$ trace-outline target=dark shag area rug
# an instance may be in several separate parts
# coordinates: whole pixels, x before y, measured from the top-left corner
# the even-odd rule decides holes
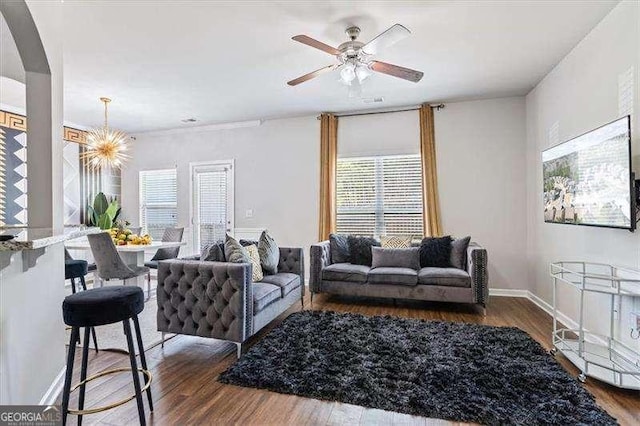
[[[291,315],[253,347],[218,378],[223,383],[266,389],[282,393],[340,402],[427,417],[494,425],[610,425],[618,423],[596,404],[593,396],[565,371],[547,351],[526,333],[518,328],[408,319],[386,316],[369,317],[325,311],[303,311]]]

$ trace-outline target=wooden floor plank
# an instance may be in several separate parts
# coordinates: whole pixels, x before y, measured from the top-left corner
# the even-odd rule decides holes
[[[218,424],[267,425],[351,425],[366,424],[440,426],[461,424],[437,419],[430,419],[336,402],[323,401],[261,390],[221,384],[217,380],[218,375],[235,361],[235,346],[226,342],[186,336],[178,336],[167,341],[164,348],[157,346],[147,351],[147,359],[153,378],[152,388],[155,410],[152,414],[147,413],[148,424],[155,425]],[[520,298],[492,297],[486,316],[481,316],[474,307],[462,305],[342,298],[316,295],[312,306],[307,295],[305,302],[306,309],[352,312],[367,315],[391,315],[420,319],[464,322],[521,328],[547,348],[551,347],[551,318],[529,300]],[[640,425],[640,394],[635,391],[623,391],[588,378],[586,388],[596,396],[596,401],[623,425]],[[122,398],[132,391],[131,377],[125,373],[98,381],[90,386],[87,392],[87,406],[96,406]],[[83,417],[83,424],[115,426],[136,424],[138,416],[134,400],[111,411]],[[90,353],[89,371],[93,373],[108,368],[128,367],[129,361],[126,355],[110,352]],[[300,305],[296,305],[250,340],[249,345],[254,344],[289,314],[300,309]],[[577,370],[559,354],[556,359],[573,375],[578,375]],[[80,351],[77,351],[74,381],[79,379]],[[74,392],[71,399],[71,407],[77,406],[77,396]],[[76,424],[75,416],[70,416],[70,424]]]

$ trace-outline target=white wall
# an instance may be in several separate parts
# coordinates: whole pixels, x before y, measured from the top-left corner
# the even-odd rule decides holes
[[[563,260],[586,260],[640,268],[640,232],[632,233],[628,231],[553,224],[545,224],[543,219],[541,151],[554,143],[553,139],[564,141],[618,118],[625,113],[619,109],[619,76],[632,68],[635,75],[635,101],[632,128],[636,172],[640,171],[640,145],[639,130],[640,97],[637,92],[640,85],[640,5],[634,1],[623,1],[606,16],[527,96],[527,159],[528,261],[528,276],[531,292],[551,303],[551,282],[548,271],[549,262]],[[606,332],[606,299],[594,300],[587,321],[587,328]],[[559,306],[561,311],[576,318],[577,296],[575,292],[563,289]],[[558,138],[553,128],[556,122]]]
[[[444,232],[457,236],[469,235],[488,250],[490,287],[504,289],[526,289],[526,199],[525,190],[525,103],[522,97],[467,102],[447,103],[443,110],[435,112],[435,121],[438,180]]]
[[[123,170],[122,202],[124,215],[135,224],[139,215],[138,171],[178,167],[178,221],[180,226],[189,227],[189,162],[214,160],[235,159],[235,227],[268,227],[281,245],[303,246],[308,255],[309,246],[317,240],[319,175],[319,123],[315,116],[267,121],[258,127],[200,132],[141,134],[133,144],[132,159]],[[525,124],[524,98],[507,98],[493,100],[453,103],[436,113],[436,131],[439,183],[445,232],[460,236],[469,235],[489,249],[491,286],[501,288],[525,288],[525,196],[524,192]],[[417,111],[341,118],[339,124],[339,151],[341,155],[400,154],[419,152],[419,123]],[[253,209],[253,218],[244,218],[246,209]]]
[[[190,227],[189,162],[235,159],[235,228],[268,228],[281,246],[303,246],[308,256],[309,246],[316,241],[318,233],[319,153],[319,121],[314,117],[299,118],[265,121],[262,125],[255,127],[199,132],[141,134],[132,145],[131,160],[122,171],[122,203],[124,217],[136,225],[139,220],[139,200],[138,187],[139,171],[177,167],[178,193],[178,225]],[[246,218],[245,214],[248,209],[253,210],[253,218]],[[193,253],[193,249],[187,248],[181,254]]]

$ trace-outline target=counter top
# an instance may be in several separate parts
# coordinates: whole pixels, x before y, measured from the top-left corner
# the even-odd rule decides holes
[[[13,228],[9,227],[5,228],[0,227],[0,235],[15,235],[14,239],[6,241],[0,241],[0,252],[13,251],[31,250],[43,248],[51,245],[82,237],[90,234],[102,232],[103,231],[96,227],[78,226],[65,227],[63,232],[55,232],[51,229],[47,228],[32,228],[28,227],[20,228]]]

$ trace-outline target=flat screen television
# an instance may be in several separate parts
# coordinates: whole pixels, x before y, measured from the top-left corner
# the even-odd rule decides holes
[[[634,230],[636,225],[634,195],[634,182],[631,164],[631,141],[630,116],[626,116],[575,138],[545,150],[542,154],[544,187],[544,222],[617,228]]]

